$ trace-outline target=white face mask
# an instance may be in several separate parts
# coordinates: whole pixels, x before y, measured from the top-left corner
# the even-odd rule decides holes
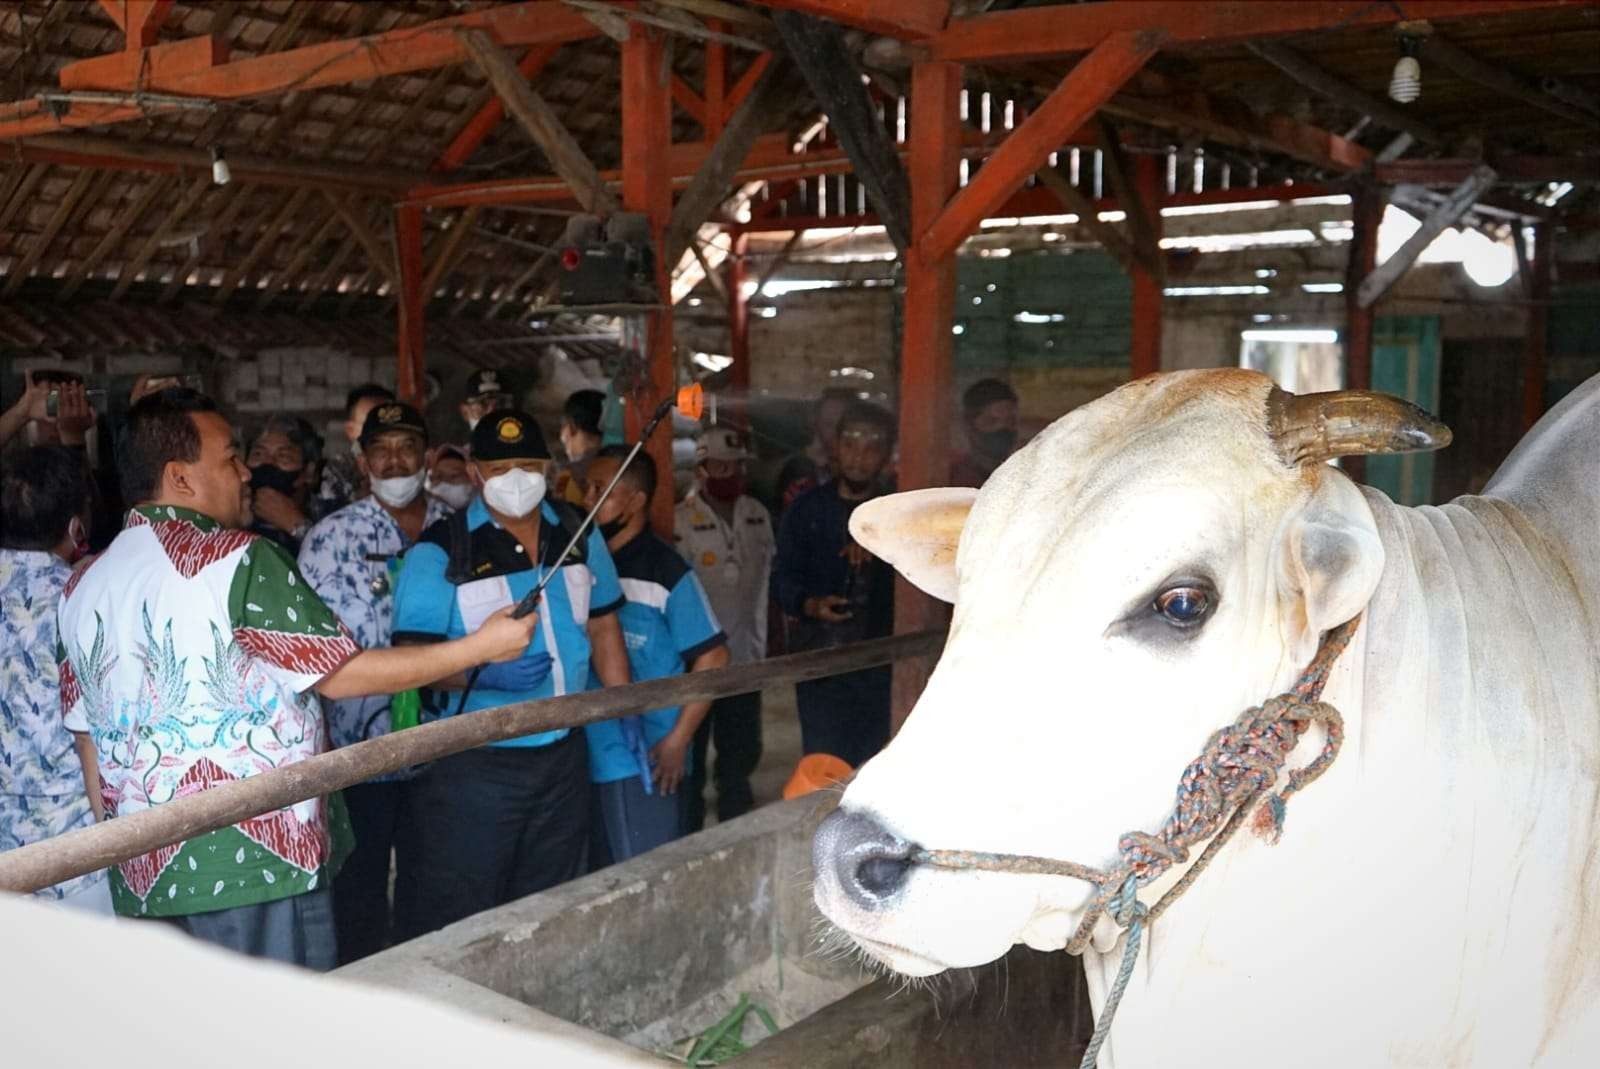
[[[530,514],[544,498],[546,491],[544,475],[518,468],[486,480],[483,489],[484,502],[491,508],[503,515],[519,519]]]
[[[474,488],[468,483],[449,482],[435,483],[430,476],[425,483],[426,492],[453,508],[458,509],[464,508],[473,498]]]
[[[425,476],[420,470],[413,475],[371,480],[371,488],[374,495],[384,504],[394,508],[401,508],[411,503],[422,489]]]
[[[480,421],[480,417],[465,417],[469,429],[469,433],[474,430]]]

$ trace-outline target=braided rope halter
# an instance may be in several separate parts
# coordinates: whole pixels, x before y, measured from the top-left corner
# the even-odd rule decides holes
[[[1065,949],[1070,954],[1082,954],[1101,915],[1109,915],[1127,935],[1121,964],[1079,1068],[1093,1069],[1135,965],[1145,929],[1192,885],[1253,810],[1257,832],[1274,844],[1281,835],[1287,800],[1323,774],[1338,754],[1343,740],[1343,718],[1332,705],[1319,701],[1331,668],[1359,626],[1360,615],[1325,633],[1314,657],[1290,690],[1242,713],[1233,723],[1216,731],[1180,777],[1173,810],[1156,834],[1132,830],[1118,839],[1119,862],[1103,869],[1055,859],[1023,855],[944,850],[915,850],[909,860],[913,863],[954,870],[986,870],[1020,874],[1061,875],[1086,881],[1094,887],[1095,895]],[[1305,767],[1288,771],[1284,789],[1270,793],[1289,755],[1312,722],[1322,723],[1326,736],[1322,750]],[[1150,908],[1139,901],[1137,891],[1189,857],[1189,847],[1210,840],[1193,866]]]

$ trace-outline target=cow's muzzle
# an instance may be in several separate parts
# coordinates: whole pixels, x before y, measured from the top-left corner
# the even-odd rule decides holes
[[[868,910],[882,907],[904,887],[913,864],[912,857],[916,848],[895,836],[865,812],[839,809],[827,817],[819,826],[813,842],[813,865],[818,876],[831,881],[857,906]]]

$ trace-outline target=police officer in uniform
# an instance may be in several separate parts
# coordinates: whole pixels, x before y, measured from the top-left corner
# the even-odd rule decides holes
[[[775,538],[768,511],[746,492],[746,463],[751,457],[739,432],[719,426],[706,432],[697,447],[696,487],[676,509],[675,538],[678,551],[694,569],[729,640],[730,664],[752,663],[767,656],[768,593]],[[754,805],[750,781],[762,754],[760,691],[717,699],[696,733],[691,773],[686,789],[690,832],[703,828],[705,812],[704,790],[709,743],[715,741],[716,761],[712,779],[717,789],[717,819],[724,822],[748,812]]]

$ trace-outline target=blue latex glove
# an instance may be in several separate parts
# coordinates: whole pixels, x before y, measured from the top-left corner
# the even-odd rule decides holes
[[[489,689],[518,692],[532,690],[544,682],[551,673],[552,659],[549,654],[541,652],[510,661],[483,665],[478,677],[478,684]]]

